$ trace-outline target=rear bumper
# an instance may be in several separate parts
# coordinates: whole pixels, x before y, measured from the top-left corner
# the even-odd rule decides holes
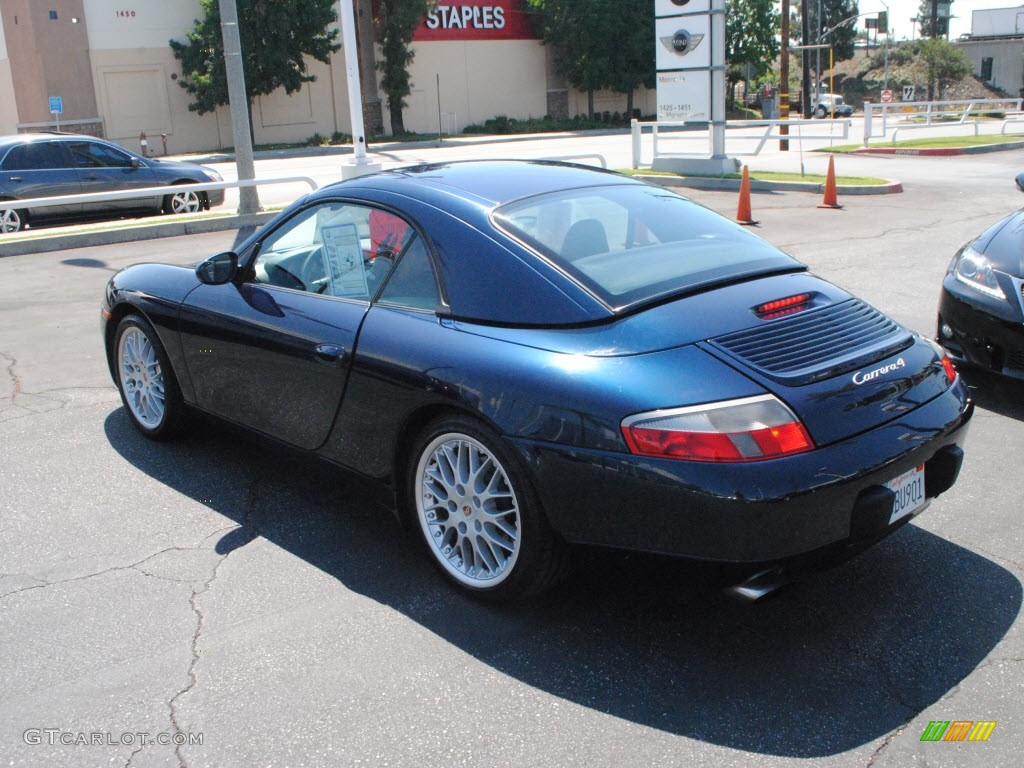
[[[925,464],[926,497],[933,498],[953,485],[961,467],[963,443],[974,408],[959,377],[952,387],[937,398],[894,421],[847,440],[784,459],[744,464],[713,464],[654,459],[518,441],[518,447],[535,474],[539,494],[552,525],[570,542],[663,553],[702,560],[750,564],[778,563],[834,550],[840,560],[844,550],[872,543],[894,531],[910,518],[889,524],[893,495],[883,484],[918,465]]]

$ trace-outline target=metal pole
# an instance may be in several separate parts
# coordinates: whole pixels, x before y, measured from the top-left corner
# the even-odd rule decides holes
[[[381,167],[380,163],[368,161],[366,154],[366,144],[362,104],[362,99],[355,25],[354,0],[340,0],[342,41],[345,59],[349,108],[354,150],[353,163],[342,163],[342,178],[348,178],[378,171]],[[369,45],[373,44],[372,40],[365,43]]]
[[[232,127],[238,178],[243,181],[255,179],[253,152],[249,123],[248,98],[246,90],[236,3],[235,0],[219,0],[222,33]],[[238,210],[240,214],[250,214],[261,210],[256,187],[241,187]]]
[[[790,29],[789,25],[790,5],[790,0],[781,0],[781,23],[780,84],[780,122],[789,120],[790,103],[789,92],[789,42]],[[780,139],[779,151],[788,151],[789,143],[787,139]],[[780,126],[780,135],[788,137],[789,127],[783,122]]]
[[[725,0],[711,0],[711,35],[712,39],[711,80],[711,156],[716,159],[725,158],[725,133],[726,123],[725,100],[726,67],[725,22]]]

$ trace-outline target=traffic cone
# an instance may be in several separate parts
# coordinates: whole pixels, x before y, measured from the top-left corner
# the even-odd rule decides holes
[[[843,207],[837,203],[837,196],[834,165],[834,156],[830,154],[823,203],[818,206],[819,208],[838,209]]]
[[[744,164],[742,172],[742,178],[740,188],[740,194],[736,218],[737,222],[744,225],[756,225],[758,222],[752,219],[751,203],[750,196],[750,184],[748,167]]]

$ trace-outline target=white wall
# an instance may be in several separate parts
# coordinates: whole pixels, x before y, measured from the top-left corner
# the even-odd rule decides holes
[[[15,134],[17,130],[18,119],[11,68],[4,34],[2,17],[0,20],[0,135]]]
[[[185,33],[192,28],[194,20],[202,15],[198,0],[134,0],[130,3],[123,0],[84,0],[86,19],[88,25],[90,49],[95,50],[117,50],[129,48],[167,48],[170,39],[185,40]]]

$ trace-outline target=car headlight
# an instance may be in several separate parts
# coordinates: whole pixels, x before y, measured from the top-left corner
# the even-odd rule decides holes
[[[219,182],[223,181],[223,177],[216,171],[212,169],[205,169],[205,174],[209,177],[211,181]]]
[[[954,270],[956,279],[977,290],[991,297],[1002,300],[1006,297],[998,282],[995,272],[990,261],[982,254],[968,246],[962,253],[956,263]]]

